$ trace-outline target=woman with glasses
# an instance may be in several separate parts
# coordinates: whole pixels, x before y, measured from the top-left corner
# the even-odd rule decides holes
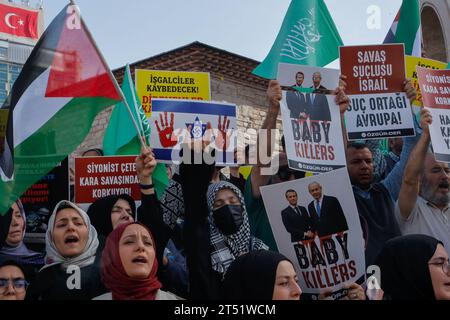
[[[5,261],[2,263],[0,263],[0,300],[24,300],[28,283],[25,278],[24,272],[21,265],[16,262],[11,260],[12,261]]]
[[[449,256],[441,241],[426,235],[407,235],[389,240],[378,257],[377,262],[381,272],[380,277],[380,282],[381,288],[384,292],[384,300],[450,300],[450,277]]]

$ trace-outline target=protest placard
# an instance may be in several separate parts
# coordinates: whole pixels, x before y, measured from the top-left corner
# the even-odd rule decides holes
[[[287,87],[294,88],[301,92],[311,93],[317,89],[321,90],[325,94],[330,92],[327,90],[334,91],[338,84],[339,78],[339,70],[301,65],[296,64],[280,63],[278,66],[278,70],[277,79],[282,87]]]
[[[345,157],[339,108],[335,102],[335,97],[331,95],[320,94],[317,92],[326,92],[330,88],[334,89],[338,86],[339,76],[339,70],[288,64],[280,64],[278,71],[278,78],[281,85],[289,86],[289,90],[283,91],[283,98],[281,102],[281,108],[283,127],[289,166],[293,169],[314,172],[325,172],[345,166]]]
[[[343,168],[331,172],[312,177],[261,187],[261,192],[270,223],[279,251],[290,259],[296,268],[300,286],[304,293],[313,294],[313,299],[326,290],[331,290],[335,298],[342,297],[345,293],[344,286],[354,282],[364,281],[365,271],[364,244],[362,232],[357,209],[347,170]]]
[[[153,70],[135,69],[135,80],[138,97],[147,116],[149,117],[152,109],[151,102],[153,98],[172,99],[197,100],[211,101],[210,78],[210,74],[205,72],[191,72],[173,71]]]
[[[20,198],[26,213],[27,221],[27,241],[31,238],[44,240],[44,235],[47,229],[48,220],[54,208],[59,201],[69,199],[68,157],[60,163],[55,164],[55,168],[25,191]],[[19,160],[18,169],[24,172],[24,170],[34,170],[31,168],[26,168],[26,165]]]
[[[350,46],[340,48],[341,73],[346,76],[347,87],[346,91],[350,99],[350,104],[345,114],[345,121],[349,140],[368,139],[375,139],[389,137],[414,136],[415,132],[410,102],[403,91],[405,76],[404,44],[386,44],[384,45]]]
[[[138,178],[136,172],[135,160],[136,156],[104,156],[102,157],[87,157],[75,158],[75,179],[74,183],[75,191],[75,201],[81,208],[85,209],[96,200],[105,196],[127,194],[136,200],[140,200],[141,196]]]
[[[406,77],[411,79],[412,84],[416,91],[417,91],[417,95],[416,99],[412,103],[414,112],[417,113],[422,105],[422,96],[418,81],[416,69],[417,67],[421,67],[429,69],[438,70],[442,70],[446,68],[447,64],[443,62],[435,60],[430,59],[411,56],[405,56],[406,70]]]
[[[430,127],[431,140],[435,157],[437,161],[450,162],[450,70],[432,70],[421,67],[417,67],[417,72],[420,88],[422,92],[422,99],[424,107],[427,107],[432,115],[433,121]]]
[[[214,144],[216,148],[216,155],[215,159],[217,164],[234,164],[234,150],[236,147],[237,128],[236,121],[236,105],[224,103],[197,101],[162,99],[154,99],[152,118],[150,122],[151,128],[151,144],[157,160],[162,162],[169,163],[176,161],[181,161],[181,143],[188,128],[191,127],[190,137],[194,139],[202,138],[206,131],[208,122],[209,122],[214,133],[215,139]]]

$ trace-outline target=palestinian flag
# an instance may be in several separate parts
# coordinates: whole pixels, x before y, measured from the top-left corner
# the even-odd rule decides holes
[[[74,151],[85,138],[89,131],[93,121],[99,112],[121,100],[116,82],[95,44],[75,5],[67,5],[52,22],[39,40],[23,68],[13,87],[10,95],[0,110],[9,112],[4,143],[0,144],[0,214],[4,214],[12,203],[29,187],[44,176],[69,154]]]
[[[402,4],[389,30],[383,43],[404,43],[405,47],[405,54],[414,56],[421,57],[421,30],[420,9],[419,0],[403,0]]]

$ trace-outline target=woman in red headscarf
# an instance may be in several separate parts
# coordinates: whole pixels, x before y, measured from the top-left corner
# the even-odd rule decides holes
[[[107,239],[105,248],[103,252],[101,264],[101,270],[102,280],[105,286],[110,292],[94,298],[94,300],[178,300],[179,298],[171,293],[160,290],[162,285],[156,276],[158,267],[157,259],[155,257],[156,248],[154,240],[149,230],[143,225],[139,223],[129,223],[120,225],[110,233]]]

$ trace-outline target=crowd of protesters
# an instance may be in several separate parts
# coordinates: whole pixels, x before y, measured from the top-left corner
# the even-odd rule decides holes
[[[235,171],[230,180],[222,176],[213,164],[181,164],[175,175],[168,166],[170,181],[163,197],[157,198],[151,176],[157,164],[151,148],[144,148],[135,160],[142,196],[140,207],[136,208],[135,200],[128,195],[108,196],[93,203],[86,212],[71,201],[65,200],[57,204],[49,220],[44,253],[31,251],[25,244],[26,215],[19,199],[0,220],[0,299],[33,300],[77,299],[114,300],[175,300],[182,299],[295,300],[304,299],[293,263],[278,251],[260,192],[261,186],[303,178],[305,173],[288,169],[285,151],[279,155],[280,165],[275,175],[262,175],[263,164],[254,164],[247,181]],[[391,151],[386,157],[374,156],[379,150],[377,143],[345,142],[347,165],[364,237],[366,265],[379,265],[381,272],[381,292],[377,299],[415,299],[450,300],[450,272],[448,250],[450,243],[449,205],[450,199],[450,169],[446,163],[437,162],[429,151],[431,114],[423,108],[416,126],[417,136],[389,141]],[[280,107],[281,88],[277,81],[270,81],[267,92],[269,107],[262,129],[275,130]],[[345,300],[366,300],[365,284],[348,283]],[[345,76],[335,92],[336,106],[343,115],[350,101],[345,94]],[[405,80],[404,90],[411,100],[417,95],[409,82]],[[186,149],[194,158],[196,150],[188,145]],[[324,291],[322,299],[330,299]],[[90,150],[101,155],[101,150]]]

